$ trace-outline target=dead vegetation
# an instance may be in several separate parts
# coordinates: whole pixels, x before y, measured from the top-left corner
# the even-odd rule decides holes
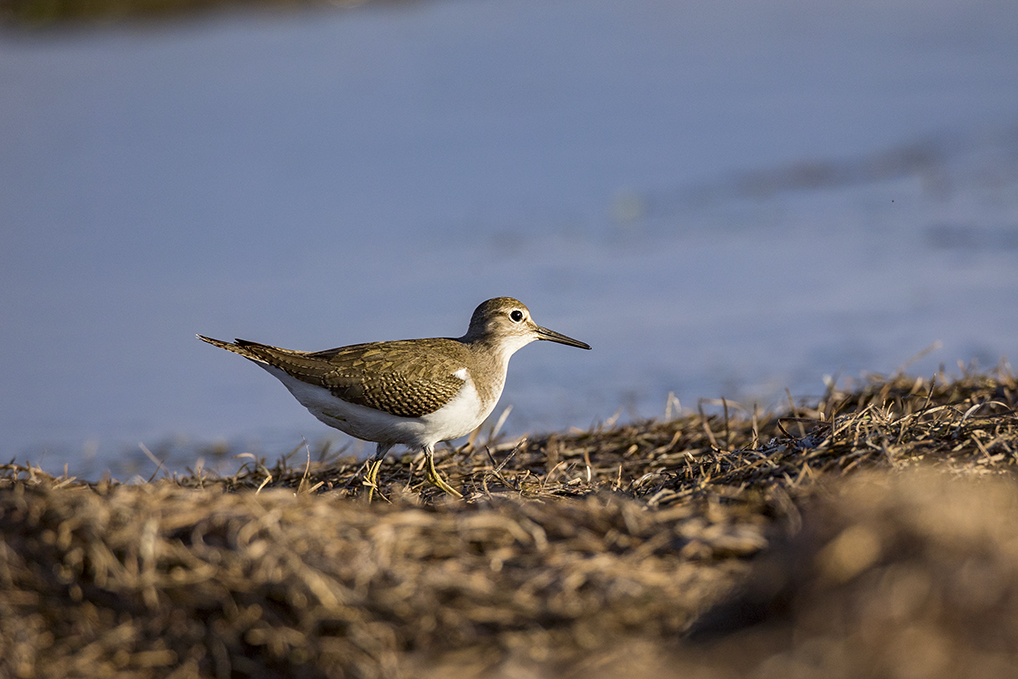
[[[628,676],[956,676],[962,660],[997,677],[1018,666],[1018,495],[1012,478],[1018,449],[1018,381],[1003,369],[989,375],[872,378],[828,392],[819,402],[774,416],[725,403],[669,421],[648,422],[439,455],[441,471],[467,498],[451,502],[427,485],[409,457],[382,466],[384,502],[364,503],[359,464],[350,460],[295,464],[295,455],[272,466],[253,460],[230,478],[201,473],[138,484],[78,481],[11,464],[0,474],[0,677],[173,677]]]

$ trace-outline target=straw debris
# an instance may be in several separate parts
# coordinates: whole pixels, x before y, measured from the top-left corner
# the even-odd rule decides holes
[[[930,676],[951,676],[954,652],[971,640],[949,625],[951,606],[968,606],[976,623],[1018,613],[1018,534],[989,518],[1015,514],[1018,381],[1000,368],[993,374],[965,374],[958,378],[873,377],[829,391],[816,403],[769,415],[726,401],[675,418],[438,453],[442,474],[465,493],[465,501],[450,501],[430,487],[410,455],[382,466],[382,501],[366,504],[360,463],[344,458],[319,463],[253,460],[228,478],[204,471],[134,484],[81,481],[14,464],[0,467],[0,677],[224,677],[581,676],[673,676],[674,667],[698,668],[710,676],[748,676],[770,662],[792,677],[803,660],[791,639],[826,638],[817,666],[831,671],[850,639],[880,661],[856,666],[855,676],[876,676],[923,647]],[[1017,660],[1018,629],[995,632],[993,654],[965,653],[990,669]],[[888,635],[858,637],[871,620],[887,621]],[[724,644],[750,638],[741,654]],[[942,562],[962,568],[961,583]],[[894,621],[913,621],[907,634]]]

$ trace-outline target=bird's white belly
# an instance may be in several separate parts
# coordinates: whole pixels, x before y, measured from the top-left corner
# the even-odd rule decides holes
[[[416,448],[431,446],[438,442],[458,438],[469,433],[482,423],[494,408],[498,396],[485,408],[469,376],[460,392],[444,406],[435,412],[416,418],[401,417],[371,408],[343,401],[324,388],[309,384],[293,377],[276,367],[260,363],[258,364],[282,382],[296,399],[323,423],[360,439],[387,444],[401,444]]]

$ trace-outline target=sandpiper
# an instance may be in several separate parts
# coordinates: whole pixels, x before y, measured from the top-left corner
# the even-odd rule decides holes
[[[397,443],[425,452],[428,480],[451,496],[463,497],[439,475],[434,463],[434,445],[464,436],[479,426],[493,411],[504,387],[509,359],[516,351],[535,340],[546,340],[590,350],[587,344],[535,324],[527,307],[516,299],[501,296],[481,303],[474,311],[466,334],[459,338],[432,338],[365,343],[315,352],[294,351],[239,339],[232,343],[197,335],[199,339],[248,358],[280,380],[297,400],[322,422],[357,438],[377,443],[365,480],[369,488],[369,500],[377,484],[378,471],[387,452]]]

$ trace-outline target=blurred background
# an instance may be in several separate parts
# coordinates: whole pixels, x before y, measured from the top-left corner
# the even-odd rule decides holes
[[[765,408],[823,393],[825,381],[900,369],[929,377],[940,365],[992,367],[1018,348],[1018,16],[1012,0],[794,1],[426,0],[392,3],[229,6],[187,13],[167,2],[144,7],[2,0],[0,9],[0,205],[0,456],[82,475],[155,472],[140,443],[178,470],[217,450],[275,457],[302,444],[361,447],[313,419],[275,380],[252,364],[195,340],[195,332],[313,351],[363,341],[463,334],[474,306],[488,297],[511,294],[529,305],[538,323],[593,344],[592,353],[541,342],[516,354],[497,415],[512,404],[504,431],[520,434],[664,415],[671,392],[685,409],[721,397]]]

